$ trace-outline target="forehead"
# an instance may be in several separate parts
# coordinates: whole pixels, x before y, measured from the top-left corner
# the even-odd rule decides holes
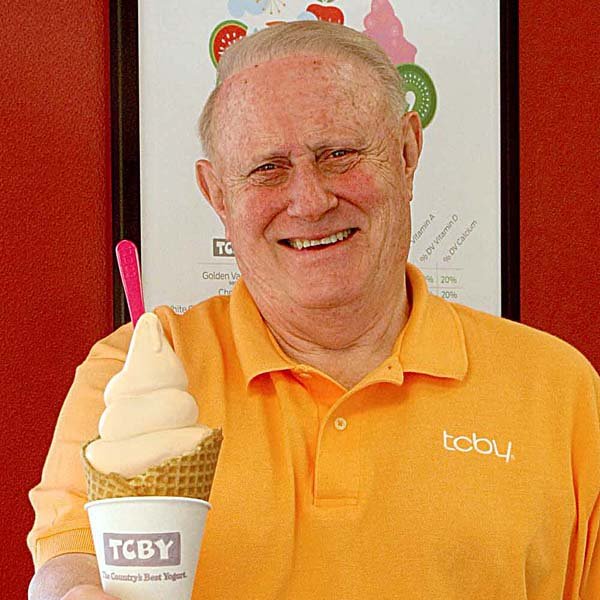
[[[360,60],[343,59],[322,55],[300,54],[286,56],[252,64],[228,77],[221,85],[221,94],[225,98],[242,94],[262,94],[270,91],[279,95],[285,94],[285,88],[294,82],[303,82],[311,87],[317,85],[324,80],[343,87],[354,87],[367,84],[371,88],[377,87],[379,81]]]
[[[252,65],[234,74],[223,82],[219,91],[216,115],[215,129],[218,133],[217,146],[233,142],[239,144],[241,140],[251,137],[275,137],[292,128],[298,129],[304,122],[307,128],[314,127],[367,128],[380,122],[383,102],[383,86],[367,67],[361,63],[322,56],[294,55]]]

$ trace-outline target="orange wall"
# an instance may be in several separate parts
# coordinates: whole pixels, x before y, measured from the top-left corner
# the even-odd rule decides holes
[[[5,3],[1,76],[0,208],[2,215],[0,297],[5,314],[3,333],[11,348],[2,366],[4,398],[0,434],[3,455],[11,457],[3,472],[1,580],[9,598],[24,598],[32,567],[23,541],[33,519],[25,494],[38,480],[58,410],[76,367],[93,341],[110,332],[112,315],[109,115],[108,34],[107,0],[73,3],[55,0],[49,3]],[[592,150],[598,150],[595,100],[589,81],[591,65],[599,63],[593,23],[598,21],[591,2],[537,0],[521,3],[521,143],[522,320],[567,339],[587,354],[600,367],[598,301],[598,264],[597,255],[598,199],[593,181],[599,167]]]

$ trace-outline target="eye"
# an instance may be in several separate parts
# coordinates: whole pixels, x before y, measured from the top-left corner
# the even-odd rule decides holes
[[[338,150],[333,150],[329,155],[330,158],[341,158],[346,156],[352,153],[352,150],[348,149],[336,149]]]
[[[276,165],[272,163],[268,163],[261,165],[255,169],[254,170],[253,172],[265,172],[273,170],[276,168]]]

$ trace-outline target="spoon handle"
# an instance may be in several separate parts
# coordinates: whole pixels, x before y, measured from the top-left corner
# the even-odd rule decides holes
[[[145,311],[141,276],[139,258],[137,249],[134,243],[128,240],[122,240],[117,244],[116,249],[117,261],[127,301],[132,322],[134,326],[139,318]]]

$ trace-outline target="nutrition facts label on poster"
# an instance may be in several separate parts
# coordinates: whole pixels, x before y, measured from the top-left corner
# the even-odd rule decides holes
[[[488,268],[486,268],[482,256],[478,256],[485,244],[480,235],[483,230],[480,221],[470,215],[465,218],[460,212],[437,213],[432,211],[424,218],[414,224],[411,240],[410,261],[419,267],[427,281],[430,291],[448,300],[477,307],[486,301],[488,308],[493,301],[485,297],[474,302],[473,294],[480,288],[478,281],[491,275],[494,271],[493,267],[500,268],[499,258],[491,256]],[[475,271],[474,264],[483,266],[479,271]],[[498,303],[496,314],[500,312]]]
[[[437,264],[434,269],[422,269],[428,284],[429,290],[443,298],[454,301],[461,302],[461,293],[462,289],[461,282],[463,268],[447,269],[438,269]]]
[[[424,148],[415,177],[409,260],[423,271],[433,294],[499,315],[501,310],[500,263],[500,70],[499,1],[452,3],[451,8],[437,0],[421,0],[417,3],[403,0],[226,0],[219,2],[145,0],[139,4],[140,159],[143,280],[147,307],[169,304],[179,313],[211,295],[228,295],[239,277],[233,249],[224,234],[222,225],[196,188],[194,162],[203,156],[196,132],[197,117],[215,82],[215,68],[226,48],[251,33],[286,22],[305,20],[332,21],[352,27],[377,41],[405,81],[409,109],[418,112],[424,128]]]

